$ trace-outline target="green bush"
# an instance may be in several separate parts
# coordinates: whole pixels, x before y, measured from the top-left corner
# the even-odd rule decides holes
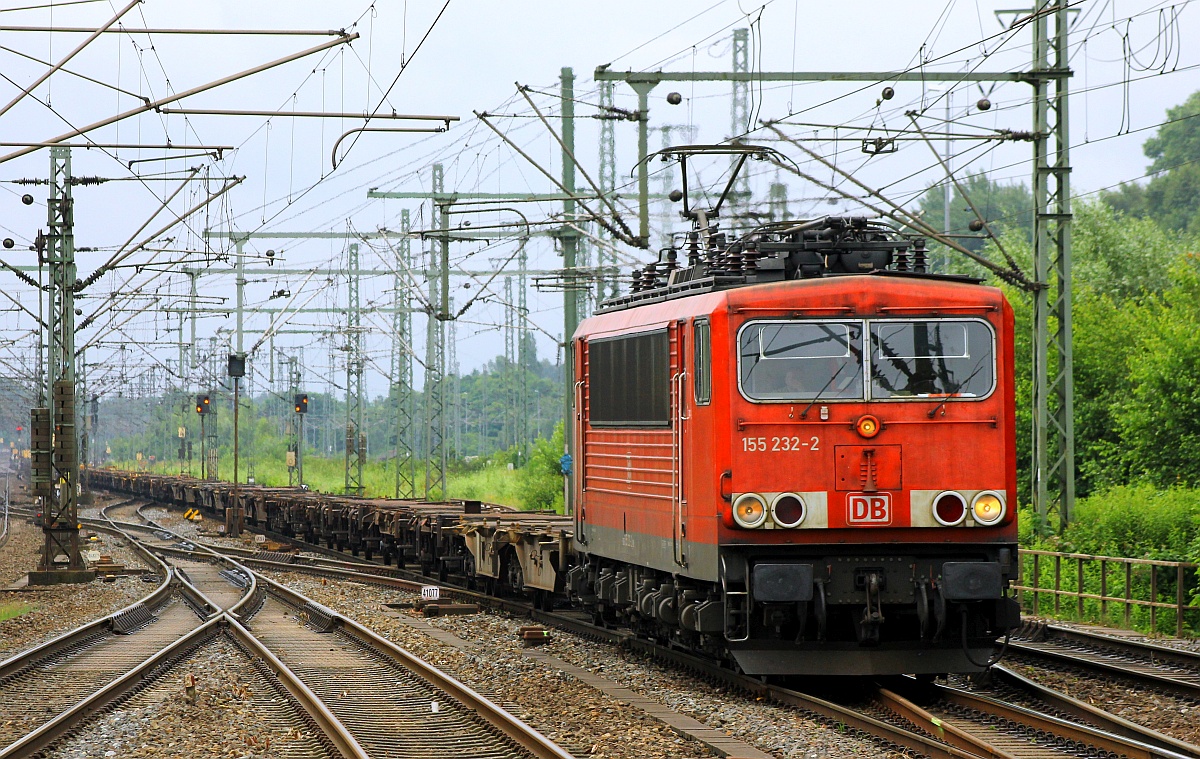
[[[520,496],[518,483],[519,473],[508,468],[508,462],[498,460],[495,456],[469,468],[463,468],[447,477],[447,488],[451,497],[478,500],[518,508],[526,507]]]
[[[1200,490],[1177,487],[1160,491],[1145,483],[1110,488],[1077,501],[1072,521],[1062,536],[1061,550],[1083,553],[1177,561],[1198,561],[1197,540],[1200,535]]]
[[[517,481],[517,492],[524,508],[531,510],[553,510],[560,513],[564,510],[564,478],[561,472],[560,460],[564,450],[564,427],[560,421],[550,439],[542,438],[534,441],[528,463],[519,470]]]
[[[1072,522],[1061,535],[1050,535],[1038,529],[1038,516],[1027,511],[1021,512],[1020,539],[1022,547],[1077,554],[1200,563],[1200,490],[1177,487],[1159,491],[1147,483],[1114,487],[1077,500]],[[1026,555],[1023,561],[1023,584],[1047,590],[1059,589],[1069,595],[1060,596],[1056,602],[1052,594],[1043,594],[1035,610],[1032,593],[1025,596],[1025,611],[1085,622],[1131,627],[1140,631],[1174,635],[1177,631],[1176,612],[1166,607],[1153,613],[1147,607],[1127,606],[1119,600],[1103,603],[1073,595],[1080,592],[1119,599],[1125,597],[1142,600],[1152,600],[1173,605],[1178,599],[1179,577],[1176,568],[1133,565],[1127,575],[1125,565],[1115,562],[1081,561],[1066,558],[1040,557],[1036,583],[1034,579],[1034,556]],[[1193,606],[1200,600],[1196,572],[1187,572],[1183,579],[1183,599]],[[1184,616],[1184,632],[1194,634],[1200,626],[1200,615],[1188,611]]]

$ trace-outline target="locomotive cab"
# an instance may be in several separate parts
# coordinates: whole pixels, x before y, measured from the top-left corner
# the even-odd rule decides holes
[[[1018,606],[1008,592],[1016,569],[1016,458],[1011,309],[1000,291],[970,278],[928,273],[924,240],[871,219],[842,217],[768,223],[729,243],[714,224],[720,200],[706,213],[683,207],[694,230],[634,276],[631,293],[605,302],[575,335],[576,408],[575,549],[582,562],[569,572],[567,588],[597,616],[697,651],[723,657],[750,674],[863,674],[970,672],[988,667],[998,639],[1020,623]]]

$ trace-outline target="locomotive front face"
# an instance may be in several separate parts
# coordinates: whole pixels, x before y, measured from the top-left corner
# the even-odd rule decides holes
[[[824,314],[811,307],[784,317],[760,306],[739,319],[735,307],[728,326],[734,360],[729,362],[730,464],[721,492],[728,497],[719,528],[720,580],[726,592],[726,636],[740,665],[748,671],[852,673],[965,671],[982,667],[996,637],[1018,622],[1016,604],[1005,595],[1015,568],[1015,453],[1011,375],[1011,312],[995,290],[961,285],[907,287],[893,281],[860,291],[844,290]],[[813,647],[830,653],[814,669]],[[797,647],[781,653],[777,641],[795,640]]]

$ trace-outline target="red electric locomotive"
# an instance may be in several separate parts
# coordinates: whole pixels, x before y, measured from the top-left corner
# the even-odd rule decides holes
[[[985,667],[998,639],[1019,623],[1019,607],[1007,592],[1016,568],[1016,500],[1012,312],[1001,292],[969,278],[927,273],[924,241],[877,221],[846,217],[771,223],[728,244],[712,223],[721,201],[710,212],[690,211],[684,198],[684,214],[695,222],[687,240],[641,272],[631,294],[607,302],[575,333],[576,407],[575,549],[579,563],[568,574],[568,588],[599,616],[629,625],[642,633],[732,660],[748,674],[862,674],[968,672]]]

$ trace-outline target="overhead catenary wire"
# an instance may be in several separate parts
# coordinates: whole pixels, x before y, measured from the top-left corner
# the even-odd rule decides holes
[[[463,165],[469,165],[470,163],[470,158],[465,156],[462,160]],[[320,207],[318,206],[313,206],[318,208]],[[364,174],[368,172],[363,172]],[[582,224],[581,227],[583,226]]]

